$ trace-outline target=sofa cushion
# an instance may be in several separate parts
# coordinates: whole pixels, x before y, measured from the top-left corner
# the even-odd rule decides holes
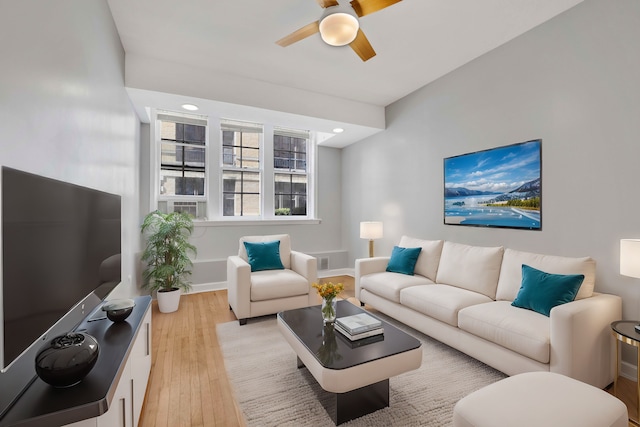
[[[297,273],[291,270],[267,270],[265,271],[258,271],[251,274],[251,286],[250,297],[251,301],[263,301],[307,294],[309,293],[310,285],[306,279]]]
[[[239,250],[238,256],[247,262],[249,262],[244,242],[266,242],[278,240],[280,243],[279,250],[282,263],[285,269],[291,269],[291,245],[290,236],[287,234],[282,234],[278,235],[248,236],[240,237]]]
[[[430,317],[457,327],[459,310],[472,305],[490,302],[493,301],[487,296],[471,291],[447,285],[434,284],[423,286],[414,286],[400,290],[400,303],[405,306],[426,315]]]
[[[409,275],[414,275],[415,265],[421,250],[421,247],[410,248],[404,247],[394,246],[387,266],[386,271],[399,273]]]
[[[596,265],[595,260],[589,257],[576,258],[547,255],[519,251],[507,248],[504,253],[496,295],[497,300],[513,301],[519,291],[522,281],[522,265],[525,264],[539,270],[554,274],[583,274],[585,278],[576,296],[576,300],[592,296],[595,284],[595,269]]]
[[[550,363],[550,318],[530,310],[523,310],[513,306],[507,301],[495,301],[488,303],[471,306],[460,310],[458,317],[458,328],[484,339],[542,363]]]
[[[442,240],[434,240],[436,241],[418,239],[406,236],[402,236],[399,243],[399,246],[404,247],[421,247],[422,249],[415,266],[414,273],[425,277],[433,281],[435,281],[444,241]]]
[[[503,247],[479,247],[445,241],[443,247],[437,274],[436,283],[446,284],[481,293],[492,299],[495,298],[503,251]]]
[[[251,267],[252,272],[265,270],[284,269],[279,252],[280,241],[276,240],[277,241],[265,242],[243,242],[247,255],[248,261]]]
[[[408,287],[423,285],[434,284],[431,280],[419,275],[412,276],[391,272],[381,272],[366,275],[361,277],[360,282],[360,287],[374,294],[396,303],[400,303],[400,291]]]
[[[570,302],[574,300],[578,290],[584,279],[584,275],[580,274],[566,275],[550,274],[523,264],[522,267],[522,284],[517,296],[512,305],[516,307],[528,309],[535,311],[546,316],[550,316],[551,309],[556,306]]]

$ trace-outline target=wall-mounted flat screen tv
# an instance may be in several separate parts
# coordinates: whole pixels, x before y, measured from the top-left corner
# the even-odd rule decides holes
[[[542,220],[542,211],[541,154],[542,141],[539,139],[451,157],[444,159],[444,224],[451,225],[509,228],[533,230],[541,230]]]

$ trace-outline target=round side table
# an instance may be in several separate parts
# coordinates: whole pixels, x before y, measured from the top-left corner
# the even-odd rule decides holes
[[[636,403],[637,407],[636,420],[630,419],[631,422],[637,426],[640,421],[640,332],[636,331],[635,326],[640,324],[640,321],[628,321],[622,320],[611,323],[612,334],[616,339],[616,354],[615,365],[614,388],[613,393],[617,398],[617,385],[619,373],[620,355],[620,343],[625,343],[638,348],[637,375],[636,391],[637,395]]]

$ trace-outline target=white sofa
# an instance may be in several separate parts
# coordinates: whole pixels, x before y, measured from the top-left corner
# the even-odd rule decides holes
[[[621,298],[615,295],[595,293],[595,261],[589,257],[575,258],[536,254],[500,247],[479,247],[445,241],[430,241],[403,236],[398,247],[422,247],[413,276],[385,271],[390,257],[378,257],[356,260],[355,295],[358,300],[396,319],[509,375],[538,371],[549,371],[565,375],[603,389],[613,381],[614,357],[610,323],[621,318]],[[574,301],[554,307],[548,316],[510,305],[519,291],[522,279],[522,263],[552,274],[584,274],[585,278]]]

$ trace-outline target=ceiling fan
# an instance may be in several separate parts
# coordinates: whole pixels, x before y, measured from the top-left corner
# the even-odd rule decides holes
[[[360,28],[358,18],[376,12],[401,1],[402,0],[350,0],[350,7],[342,6],[335,0],[315,0],[325,10],[320,19],[305,26],[284,37],[276,42],[280,46],[285,47],[319,32],[324,42],[333,46],[343,46],[348,44],[362,60],[366,61],[377,54],[374,50],[363,32]]]

